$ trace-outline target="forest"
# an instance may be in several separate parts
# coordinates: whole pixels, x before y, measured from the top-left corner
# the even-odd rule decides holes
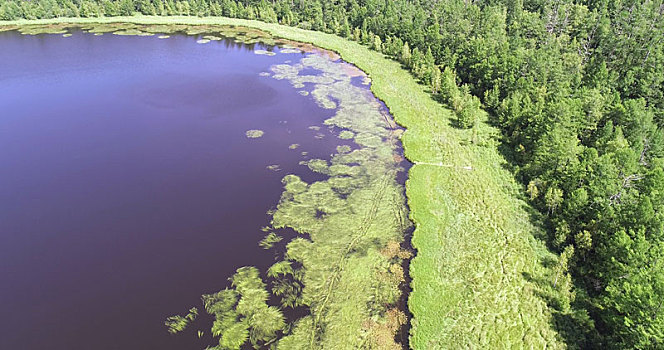
[[[165,0],[80,0],[0,0],[0,20],[76,17],[126,16],[138,13],[146,15],[220,16],[258,20],[330,33],[361,43],[402,63],[428,89],[434,98],[454,111],[456,128],[476,129],[486,111],[489,123],[500,129],[500,150],[530,203],[545,219],[548,246],[561,256],[560,269],[571,273],[571,285],[557,280],[554,286],[569,288],[571,297],[553,306],[571,311],[559,328],[569,347],[587,348],[660,348],[664,346],[664,125],[664,3],[660,0],[477,0],[344,0],[332,1],[314,0],[264,1],[202,0],[181,1]]]

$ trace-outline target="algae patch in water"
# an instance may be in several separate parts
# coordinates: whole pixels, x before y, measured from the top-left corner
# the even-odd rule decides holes
[[[253,129],[251,130],[249,130],[245,133],[247,138],[259,138],[263,136],[264,135],[264,131],[263,130]]]
[[[271,51],[264,50],[258,49],[260,50],[254,50],[254,53],[258,55],[263,55],[272,56],[276,55],[276,53]]]
[[[282,179],[284,190],[276,209],[270,211],[272,218],[269,233],[259,245],[268,249],[283,238],[274,232],[289,228],[300,235],[287,243],[284,257],[267,270],[271,294],[278,299],[282,308],[305,306],[310,313],[288,324],[283,323],[283,314],[280,308],[269,309],[267,292],[259,287],[267,287],[254,267],[237,270],[242,279],[250,279],[252,293],[260,295],[250,302],[255,309],[274,313],[262,320],[246,313],[240,295],[248,295],[244,283],[236,282],[237,275],[233,277],[233,286],[220,292],[217,303],[225,306],[211,312],[215,317],[212,333],[219,337],[219,347],[238,346],[248,342],[255,346],[265,346],[267,342],[279,349],[318,349],[397,348],[402,346],[394,341],[395,332],[406,322],[406,316],[396,305],[401,295],[400,287],[404,282],[404,272],[400,263],[409,255],[399,246],[409,225],[403,188],[397,181],[397,175],[401,170],[398,144],[395,139],[394,124],[388,122],[375,99],[362,88],[354,86],[343,64],[319,55],[309,55],[293,65],[273,65],[274,78],[289,81],[294,87],[306,83],[312,84],[314,93],[310,95],[321,108],[335,109],[335,115],[323,122],[327,127],[344,129],[339,136],[346,139],[355,138],[357,149],[342,144],[329,159],[312,159],[301,163],[311,171],[326,175],[324,180],[307,183],[299,176],[290,173]],[[323,73],[316,76],[300,73],[311,68]],[[268,329],[261,338],[250,336],[261,329]],[[311,126],[321,136],[319,126]]]
[[[215,36],[211,35],[207,35],[202,38],[205,39],[213,41],[219,41],[223,39],[222,37]]]
[[[23,34],[29,35],[48,34],[66,34],[68,28],[79,28],[84,31],[95,34],[112,33],[116,35],[135,36],[150,36],[159,34],[158,38],[163,39],[169,38],[171,34],[180,33],[184,32],[188,35],[204,35],[201,40],[219,41],[225,38],[229,38],[240,44],[251,44],[260,43],[270,47],[280,43],[288,42],[286,40],[276,39],[264,32],[256,29],[241,27],[213,25],[193,25],[175,24],[161,25],[157,24],[151,25],[146,25],[130,23],[106,23],[72,24],[62,23],[64,24],[42,24],[11,26],[0,26],[0,31],[13,30],[18,30]],[[275,53],[265,50],[256,50],[259,51],[266,51],[268,55],[274,55]],[[207,41],[203,41],[199,43],[207,43]]]
[[[341,131],[338,137],[341,139],[352,139],[355,135],[352,131],[346,130],[342,130],[344,131]]]
[[[298,49],[292,48],[284,48],[280,50],[280,53],[285,54],[296,54],[301,53],[303,52]]]
[[[26,35],[51,34],[63,34],[67,33],[67,26],[63,24],[51,24],[47,25],[26,25],[18,27],[19,33]]]
[[[180,332],[186,329],[189,324],[195,320],[198,315],[198,309],[194,307],[190,309],[188,314],[184,316],[177,315],[168,317],[165,322],[169,332],[173,334]]]
[[[259,244],[262,248],[267,249],[273,248],[274,244],[281,242],[280,241],[284,238],[272,232],[271,232],[265,236],[263,240],[261,240]]]
[[[137,29],[125,29],[127,30],[122,30],[114,32],[113,33],[114,35],[125,36],[150,36],[154,35],[153,33],[145,32],[142,31]]]

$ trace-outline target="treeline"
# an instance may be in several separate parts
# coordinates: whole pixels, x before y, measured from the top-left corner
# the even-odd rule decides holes
[[[32,0],[0,0],[0,19],[113,16],[134,14],[159,15],[222,16],[262,20],[333,33],[362,43],[402,62],[434,95],[456,111],[458,128],[473,127],[483,109],[489,113],[491,122],[500,128],[504,137],[503,149],[532,203],[546,216],[551,246],[565,258],[556,269],[568,270],[575,279],[567,300],[551,301],[561,316],[558,327],[571,346],[594,348],[664,348],[664,87],[664,5],[661,0],[597,0],[581,1],[559,0],[390,0],[279,0],[273,1],[193,0],[189,1],[157,0]],[[551,282],[551,288],[571,288],[557,279]]]

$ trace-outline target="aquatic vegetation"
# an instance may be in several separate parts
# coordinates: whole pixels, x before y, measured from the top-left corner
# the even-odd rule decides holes
[[[5,26],[0,26],[0,32],[16,30],[19,29],[19,26],[15,25],[3,25]]]
[[[270,232],[259,243],[260,246],[265,249],[269,249],[273,247],[273,245],[279,242],[284,238],[273,232]]]
[[[300,162],[300,164],[305,165],[307,165],[312,171],[325,174],[326,173],[328,168],[328,164],[327,161],[320,159],[312,159],[312,160]]]
[[[286,251],[278,253],[283,257],[266,271],[269,288],[255,267],[242,267],[231,279],[231,287],[217,293],[203,296],[206,310],[215,317],[211,333],[220,340],[215,349],[237,349],[248,343],[255,347],[273,346],[279,349],[399,348],[394,335],[406,321],[405,314],[396,307],[405,280],[402,261],[411,255],[400,247],[405,231],[410,227],[403,188],[397,181],[397,174],[403,170],[394,125],[371,94],[353,85],[342,64],[320,55],[309,55],[291,66],[277,65],[272,67],[274,79],[311,83],[316,93],[309,96],[322,107],[334,99],[335,114],[323,123],[329,128],[344,128],[354,138],[358,148],[341,145],[329,159],[312,159],[301,162],[311,171],[326,175],[326,179],[309,183],[293,173],[282,178],[284,190],[276,209],[270,210],[271,225],[263,230],[268,232],[259,245],[268,250],[284,238],[276,232],[283,229],[292,229],[299,235],[286,243]],[[281,309],[305,306],[310,313],[287,324]],[[302,71],[312,69],[322,72],[319,76],[302,75]],[[261,137],[262,130],[249,130],[246,137]],[[271,295],[277,298],[280,308],[268,304]],[[320,136],[320,126],[310,126]],[[288,148],[297,149],[297,143]]]
[[[82,26],[81,29],[90,33],[112,33],[116,31],[134,29],[138,27],[137,25],[130,23],[99,23],[97,24],[91,24]]]
[[[64,37],[70,37],[73,35],[71,33],[67,33],[62,35]]]
[[[254,50],[254,53],[259,55],[263,55],[272,56],[276,55],[276,53],[271,51],[264,50],[260,50],[260,49],[258,50]]]
[[[195,320],[198,315],[198,309],[194,307],[190,309],[188,313],[184,316],[177,315],[168,317],[165,322],[169,332],[173,334],[180,332],[186,329],[189,324]]]
[[[279,165],[277,164],[272,164],[274,165],[270,165],[266,166],[266,169],[273,171],[279,171],[281,170]]]
[[[298,148],[300,145],[296,143],[289,145],[289,149],[293,150]]]
[[[217,293],[202,296],[207,312],[215,317],[212,327],[212,333],[215,337],[219,337],[219,345],[211,349],[238,349],[248,341],[255,347],[265,346],[276,340],[278,333],[284,329],[286,325],[283,315],[277,307],[267,305],[269,295],[257,269],[253,267],[243,267],[238,269],[235,275],[230,278],[233,289],[228,288]]]
[[[355,135],[352,131],[346,130],[344,130],[340,132],[338,136],[341,139],[352,139]]]
[[[308,91],[304,90],[300,90],[299,92],[298,90],[298,93],[304,96],[308,96],[310,93]]]
[[[394,243],[403,241],[403,232],[409,225],[402,187],[396,182],[396,174],[403,170],[393,156],[399,149],[392,137],[393,124],[387,123],[384,113],[371,102],[372,98],[350,83],[350,77],[344,74],[339,64],[321,56],[311,55],[287,69],[281,65],[273,67],[276,79],[286,79],[290,81],[311,81],[319,93],[311,98],[322,104],[333,97],[338,104],[337,113],[324,123],[329,126],[349,128],[359,135],[359,148],[341,147],[330,160],[314,159],[304,162],[311,171],[329,175],[328,179],[307,184],[298,176],[290,174],[283,177],[284,191],[276,210],[272,214],[272,230],[290,228],[303,235],[288,242],[284,258],[269,269],[268,275],[272,280],[272,293],[281,297],[282,307],[305,305],[310,309],[310,314],[298,320],[277,341],[277,348],[358,348],[366,344],[377,344],[388,339],[394,344],[394,334],[406,317],[396,317],[394,306],[401,293],[399,288],[404,279],[400,263],[405,254],[385,254]],[[306,68],[315,68],[323,72],[322,77],[304,76],[298,73]],[[274,238],[269,234],[265,246]],[[386,320],[390,317],[396,321],[391,323]]]
[[[127,36],[150,36],[154,35],[153,33],[145,32],[142,31],[137,29],[124,29],[126,30],[121,30],[113,32],[114,35]]]
[[[26,35],[51,34],[63,34],[67,33],[67,27],[63,24],[54,24],[50,25],[27,25],[18,27],[19,33]]]
[[[293,54],[302,53],[302,51],[298,49],[294,48],[284,48],[279,51],[279,52],[285,54]]]
[[[118,23],[112,22],[110,23],[100,23],[70,24],[65,23],[47,24],[30,24],[18,26],[10,25],[0,26],[0,31],[18,30],[23,34],[29,35],[48,34],[66,34],[68,28],[79,28],[84,31],[95,34],[112,33],[116,35],[137,36],[150,36],[159,34],[158,39],[167,39],[171,34],[183,32],[191,36],[204,35],[197,43],[203,44],[213,41],[219,41],[229,37],[239,44],[251,44],[260,43],[270,47],[288,41],[281,39],[276,39],[264,32],[253,28],[232,26],[204,25],[164,24],[147,24],[143,25],[126,22]],[[275,52],[260,49],[255,53],[272,56],[277,54]]]
[[[259,138],[263,136],[264,135],[264,131],[263,130],[253,129],[251,130],[246,131],[246,137],[251,138]]]

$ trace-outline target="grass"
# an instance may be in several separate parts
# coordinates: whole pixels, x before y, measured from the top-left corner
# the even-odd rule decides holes
[[[451,125],[452,113],[433,100],[423,86],[419,85],[398,63],[357,43],[328,34],[255,21],[221,18],[169,17],[118,17],[94,19],[64,19],[4,22],[8,25],[67,22],[77,23],[126,22],[145,24],[179,24],[238,25],[262,29],[276,36],[312,44],[335,52],[367,73],[372,80],[371,88],[376,96],[384,101],[397,122],[407,129],[402,138],[406,156],[413,163],[406,186],[411,218],[415,224],[412,243],[417,252],[410,265],[412,288],[408,304],[413,315],[410,346],[416,349],[467,348],[560,348],[565,347],[553,326],[552,313],[539,291],[547,288],[532,281],[553,281],[553,273],[541,265],[544,259],[556,260],[536,237],[542,232],[530,220],[526,204],[520,199],[521,191],[509,172],[503,168],[505,161],[498,152],[493,138],[496,131],[482,122],[479,133],[481,142],[472,144],[470,131],[456,129]],[[338,316],[342,317],[352,310],[340,309]]]

